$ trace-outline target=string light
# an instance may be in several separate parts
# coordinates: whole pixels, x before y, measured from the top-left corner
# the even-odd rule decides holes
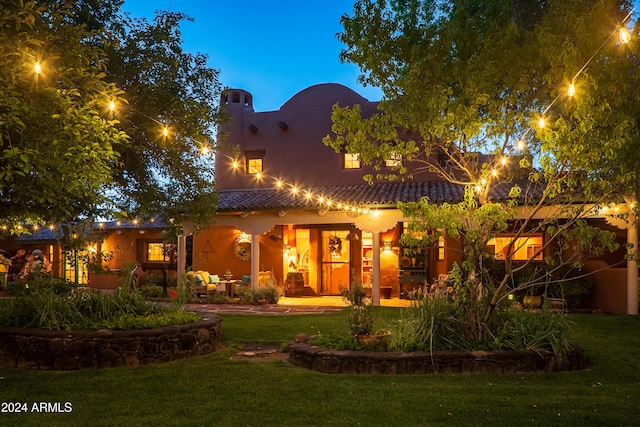
[[[620,43],[625,44],[629,42],[630,40],[630,35],[628,31],[625,27],[621,27],[619,31],[619,37]]]
[[[624,26],[612,34],[618,33],[619,39],[621,44],[629,43],[631,36],[629,32]],[[377,213],[377,210],[370,211],[369,209],[365,209],[349,207],[349,205],[336,202],[339,210],[343,207],[348,211],[355,212],[370,212]],[[544,115],[556,101],[558,97],[555,98],[543,113],[538,120],[538,127],[541,129],[546,126]],[[528,128],[525,132],[522,138],[517,141],[516,146],[521,151],[525,149],[526,145],[523,140],[525,136],[531,128]],[[574,81],[567,87],[567,95],[571,97],[575,96],[576,91]],[[34,71],[37,76],[42,73],[42,65],[39,60],[34,63]],[[583,71],[598,52],[605,44],[605,42],[593,55],[576,75],[574,79]],[[169,136],[169,130],[168,125],[157,122],[163,126],[162,134],[165,138]],[[109,111],[115,112],[115,100],[109,101]],[[202,154],[207,154],[211,151],[208,146],[204,145],[201,150]],[[282,180],[279,179],[275,181],[278,188],[282,188],[283,184]],[[504,166],[507,162],[507,156],[501,158],[500,163]],[[238,160],[233,160],[233,168],[238,169],[239,165]],[[297,186],[292,186],[292,192],[295,196],[298,191]],[[498,175],[498,170],[494,169],[490,172],[494,177]],[[635,9],[635,8],[624,18],[623,23],[629,18]],[[305,197],[310,200],[312,193],[308,190]],[[318,200],[320,204],[324,204],[324,199],[321,195]],[[257,173],[256,177],[259,181],[262,177],[262,173]],[[327,200],[327,206],[332,206],[334,202]],[[476,184],[476,190],[480,192],[481,186]],[[483,186],[487,182],[483,178],[482,182]],[[49,227],[52,231],[55,227],[51,225]],[[2,229],[8,229],[5,224]],[[116,225],[121,225],[119,220]],[[152,120],[157,121],[141,113]],[[37,231],[37,226],[33,228]]]

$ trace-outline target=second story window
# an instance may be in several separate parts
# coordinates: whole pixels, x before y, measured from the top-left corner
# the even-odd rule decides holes
[[[401,154],[398,153],[394,151],[392,151],[389,156],[389,157],[385,162],[385,166],[389,167],[393,167],[400,166],[401,164],[402,158]]]
[[[264,164],[265,150],[260,150],[258,151],[249,151],[245,152],[246,166],[246,174],[256,174],[264,172]]]
[[[358,154],[344,153],[344,169],[359,169],[360,167],[360,163],[359,156]]]

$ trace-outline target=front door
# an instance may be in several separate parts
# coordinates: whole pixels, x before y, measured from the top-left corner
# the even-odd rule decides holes
[[[349,288],[350,282],[350,242],[347,238],[349,230],[323,230],[321,241],[322,246],[321,253],[321,262],[322,266],[321,271],[321,278],[320,295],[340,295],[340,287]]]

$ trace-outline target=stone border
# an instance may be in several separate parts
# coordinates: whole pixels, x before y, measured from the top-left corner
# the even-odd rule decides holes
[[[473,373],[557,372],[583,369],[588,366],[583,349],[575,344],[568,355],[558,356],[549,352],[523,351],[499,351],[495,352],[477,351],[472,352],[454,351],[410,352],[389,352],[338,350],[329,349],[294,341],[289,344],[288,362],[296,366],[325,373],[337,374],[425,374],[442,373],[446,374]]]
[[[37,370],[72,370],[160,364],[213,352],[222,347],[221,330],[221,318],[213,314],[201,313],[203,319],[193,323],[141,330],[133,330],[59,331],[10,327],[0,327],[0,367],[13,367]]]

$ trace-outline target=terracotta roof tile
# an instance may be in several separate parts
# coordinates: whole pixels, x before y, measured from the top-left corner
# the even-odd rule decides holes
[[[462,186],[442,181],[432,181],[428,182],[394,182],[386,183],[316,187],[305,189],[294,195],[290,189],[256,189],[220,190],[219,211],[239,211],[317,208],[318,204],[318,197],[322,196],[336,202],[353,204],[394,205],[398,202],[417,201],[426,196],[434,203],[453,202],[461,201],[463,196],[463,190]],[[315,196],[310,202],[305,196],[307,190]]]

